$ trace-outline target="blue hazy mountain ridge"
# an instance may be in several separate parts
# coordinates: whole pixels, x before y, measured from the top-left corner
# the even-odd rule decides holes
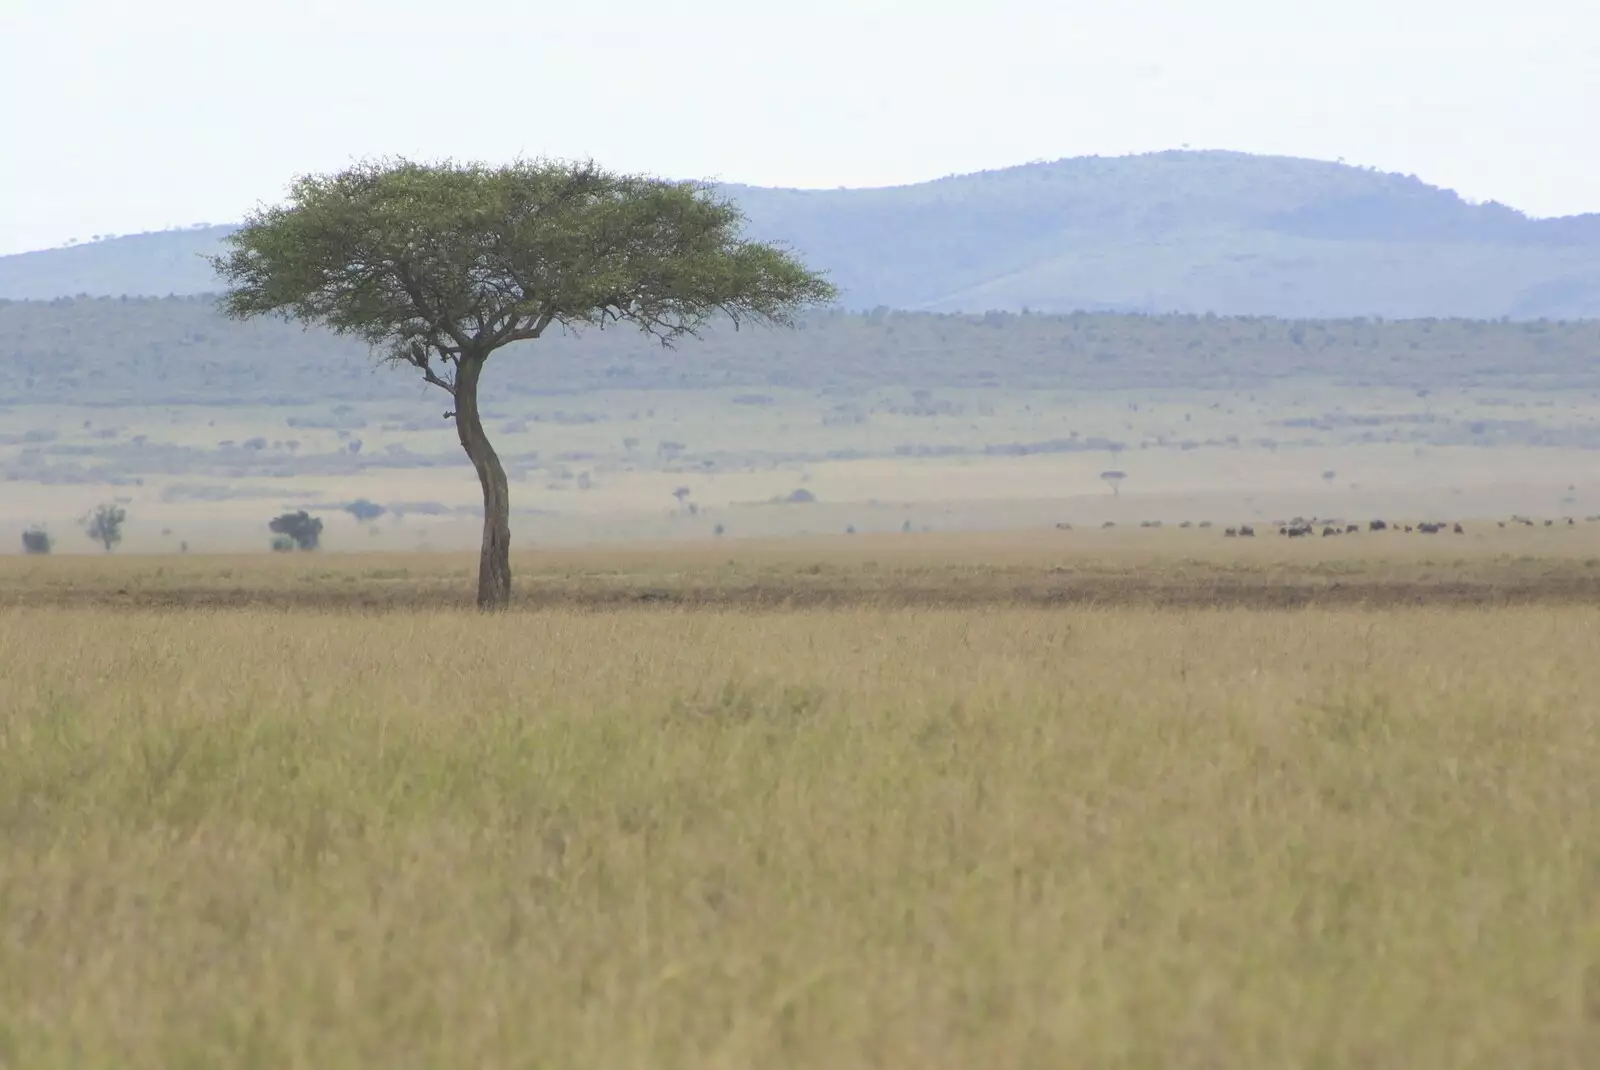
[[[1308,317],[1600,318],[1600,213],[1540,220],[1498,203],[1475,204],[1416,178],[1328,162],[1227,152],[1172,151],[1125,157],[1083,157],[1029,164],[891,188],[803,190],[726,185],[719,188],[744,208],[752,236],[783,241],[841,285],[845,307],[978,312],[989,310],[1178,312]],[[0,298],[18,300],[78,295],[176,295],[210,292],[218,286],[201,255],[215,251],[232,226],[213,226],[118,237],[58,249],[0,257]]]

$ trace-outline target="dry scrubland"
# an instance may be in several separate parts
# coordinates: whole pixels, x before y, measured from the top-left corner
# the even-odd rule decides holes
[[[1156,537],[1063,546],[1049,539],[894,539],[522,556],[523,608],[490,620],[468,612],[465,558],[54,559],[0,563],[0,1065],[35,1067],[407,1067],[1587,1066],[1600,1048],[1600,608],[1582,604],[1595,546],[1529,532],[1518,537],[1288,547],[1268,540],[1180,552]],[[1094,596],[1043,606],[1031,591],[1077,584]]]

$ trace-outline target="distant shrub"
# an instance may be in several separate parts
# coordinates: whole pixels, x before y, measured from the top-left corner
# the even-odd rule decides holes
[[[289,539],[295,549],[310,551],[317,549],[324,524],[320,518],[311,517],[305,510],[296,512],[283,514],[269,522],[269,529],[280,537],[273,540],[273,548],[278,550],[278,544],[281,538]]]
[[[275,552],[283,553],[286,552],[292,552],[296,550],[296,544],[294,539],[285,534],[274,535],[271,544],[271,549]]]
[[[53,546],[53,539],[43,528],[37,526],[24,531],[22,538],[25,553],[42,555],[51,553]]]
[[[815,495],[809,490],[802,488],[798,488],[788,495],[786,500],[791,503],[814,503],[816,500]]]
[[[383,516],[387,511],[385,507],[363,498],[348,503],[341,507],[344,512],[348,513],[360,522],[368,522]]]

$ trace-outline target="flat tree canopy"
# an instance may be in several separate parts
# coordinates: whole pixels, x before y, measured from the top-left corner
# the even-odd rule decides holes
[[[256,210],[228,240],[232,249],[210,261],[228,285],[221,309],[234,318],[275,315],[362,338],[391,363],[410,367],[455,399],[451,416],[482,485],[486,509],[477,603],[484,608],[501,608],[510,601],[509,500],[505,472],[482,427],[478,396],[481,372],[490,354],[512,343],[538,339],[553,325],[573,330],[627,323],[669,345],[719,319],[776,326],[790,326],[797,310],[835,300],[835,287],[775,245],[742,239],[743,215],[707,184],[609,172],[587,162],[521,161],[504,166],[395,160],[361,164],[333,175],[301,177],[292,184],[287,204]]]

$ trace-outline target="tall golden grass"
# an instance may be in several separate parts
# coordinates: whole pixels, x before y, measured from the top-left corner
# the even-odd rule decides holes
[[[118,609],[38,603],[0,609],[0,1065],[20,1067],[1040,1067],[1589,1066],[1600,1039],[1600,609],[1536,604],[1502,609],[1221,609],[855,606],[820,609],[555,608],[486,618],[455,609],[358,612]],[[222,567],[147,561],[102,567],[123,588],[160,585],[154,569]]]

